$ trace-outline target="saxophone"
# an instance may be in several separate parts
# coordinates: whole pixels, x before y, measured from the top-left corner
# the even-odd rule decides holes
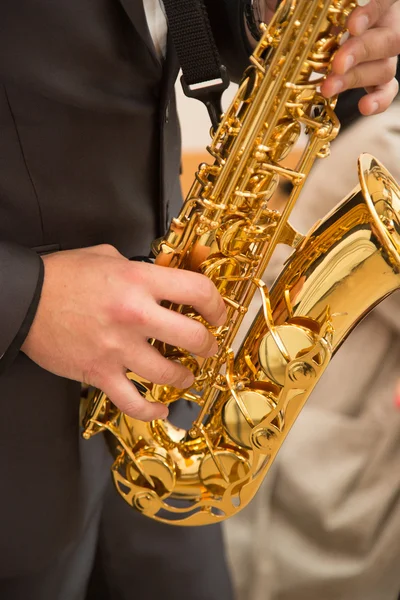
[[[315,160],[328,156],[330,143],[339,132],[339,123],[334,111],[336,99],[327,100],[320,94],[320,85],[327,74],[355,2],[347,0],[286,0],[281,4],[252,55],[236,95],[213,135],[208,150],[212,164],[201,164],[192,187],[178,217],[173,219],[167,235],[153,245],[157,264],[201,272],[213,281],[226,302],[228,317],[225,326],[210,329],[219,343],[219,352],[208,360],[152,339],[150,343],[165,356],[184,365],[195,373],[194,387],[184,390],[154,384],[128,371],[127,376],[147,400],[170,404],[183,399],[193,407],[191,424],[185,429],[165,419],[144,423],[121,413],[99,389],[90,400],[83,423],[85,439],[106,430],[115,460],[111,470],[118,492],[130,505],[151,518],[177,525],[203,525],[218,522],[240,511],[255,495],[289,430],[337,349],[360,320],[379,302],[400,286],[400,188],[380,163],[368,154],[359,158],[359,186],[305,236],[296,231],[287,221]],[[292,247],[292,253],[270,291],[261,279],[279,243]],[[262,306],[236,354],[232,348],[249,307],[256,294]],[[291,182],[291,192],[281,212],[272,209],[271,202],[281,177]],[[282,163],[303,133],[307,141],[296,168],[290,170]],[[166,304],[170,309],[204,322],[192,307]]]

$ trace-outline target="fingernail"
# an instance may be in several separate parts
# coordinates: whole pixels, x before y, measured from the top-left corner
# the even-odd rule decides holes
[[[331,96],[334,96],[338,94],[343,90],[344,86],[344,85],[343,81],[339,79],[334,82],[331,89]]]
[[[345,60],[344,65],[344,73],[346,73],[354,66],[355,62],[355,58],[353,55],[349,55]]]
[[[218,320],[218,326],[221,326],[225,324],[227,317],[227,312],[225,306],[223,308],[223,313],[222,311],[221,315]]]
[[[165,419],[167,418],[169,413],[169,410],[166,406],[165,409],[161,412],[160,417],[161,419]]]
[[[347,31],[345,31],[341,37],[340,40],[339,45],[341,46],[349,39],[350,35],[351,34]]]
[[[209,357],[213,356],[217,353],[219,348],[217,343],[215,341],[212,346],[208,354]]]
[[[184,380],[182,384],[182,389],[185,389],[190,388],[193,384],[195,379],[193,373],[190,373]]]
[[[367,115],[372,115],[376,113],[378,111],[379,107],[379,103],[375,101],[370,106],[370,108],[368,112],[367,111]]]
[[[371,0],[357,0],[357,2],[358,6],[363,7],[369,4]]]
[[[369,17],[366,15],[362,15],[356,19],[355,24],[355,31],[356,35],[360,35],[364,33],[368,28],[369,24]]]

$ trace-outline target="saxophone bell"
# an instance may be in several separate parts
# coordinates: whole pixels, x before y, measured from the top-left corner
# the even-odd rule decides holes
[[[189,427],[178,426],[166,419],[145,423],[122,414],[100,390],[96,390],[88,405],[84,422],[84,437],[107,431],[115,460],[111,471],[118,491],[130,505],[153,519],[178,525],[204,525],[220,521],[237,513],[253,498],[297,416],[338,348],[361,319],[381,300],[400,287],[400,188],[383,166],[369,154],[359,160],[359,186],[304,237],[290,227],[289,218],[315,160],[329,155],[329,145],[340,129],[334,110],[336,99],[323,99],[319,88],[326,75],[345,28],[346,19],[357,3],[347,0],[285,0],[261,38],[236,95],[214,134],[208,149],[213,163],[200,165],[194,183],[178,217],[173,219],[168,232],[157,244],[157,263],[165,266],[200,271],[215,283],[227,305],[227,326],[210,329],[219,343],[218,354],[206,360],[155,340],[150,341],[163,356],[180,362],[194,372],[195,382],[190,390],[178,390],[168,386],[156,385],[131,372],[127,376],[147,400],[168,403],[185,400],[195,409]],[[261,280],[279,243],[294,249],[271,290]],[[245,315],[256,293],[261,296],[262,306],[236,355],[233,348]],[[290,193],[281,214],[269,207],[280,178],[290,183]],[[304,130],[307,141],[295,169],[288,169],[282,162]],[[192,307],[167,305],[192,319],[202,319]]]

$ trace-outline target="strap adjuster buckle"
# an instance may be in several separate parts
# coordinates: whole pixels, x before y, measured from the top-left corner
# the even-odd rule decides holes
[[[226,67],[221,64],[220,71],[220,78],[208,81],[188,85],[185,80],[183,74],[181,77],[181,83],[183,91],[187,97],[196,99],[204,103],[208,111],[212,124],[213,128],[217,129],[223,112],[221,103],[223,92],[229,87],[230,81]]]

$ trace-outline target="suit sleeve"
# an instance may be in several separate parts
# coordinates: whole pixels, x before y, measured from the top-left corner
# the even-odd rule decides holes
[[[0,241],[0,374],[12,363],[19,351],[28,333],[36,312],[40,297],[44,273],[44,266],[41,257],[35,252],[29,249],[11,242]]]

